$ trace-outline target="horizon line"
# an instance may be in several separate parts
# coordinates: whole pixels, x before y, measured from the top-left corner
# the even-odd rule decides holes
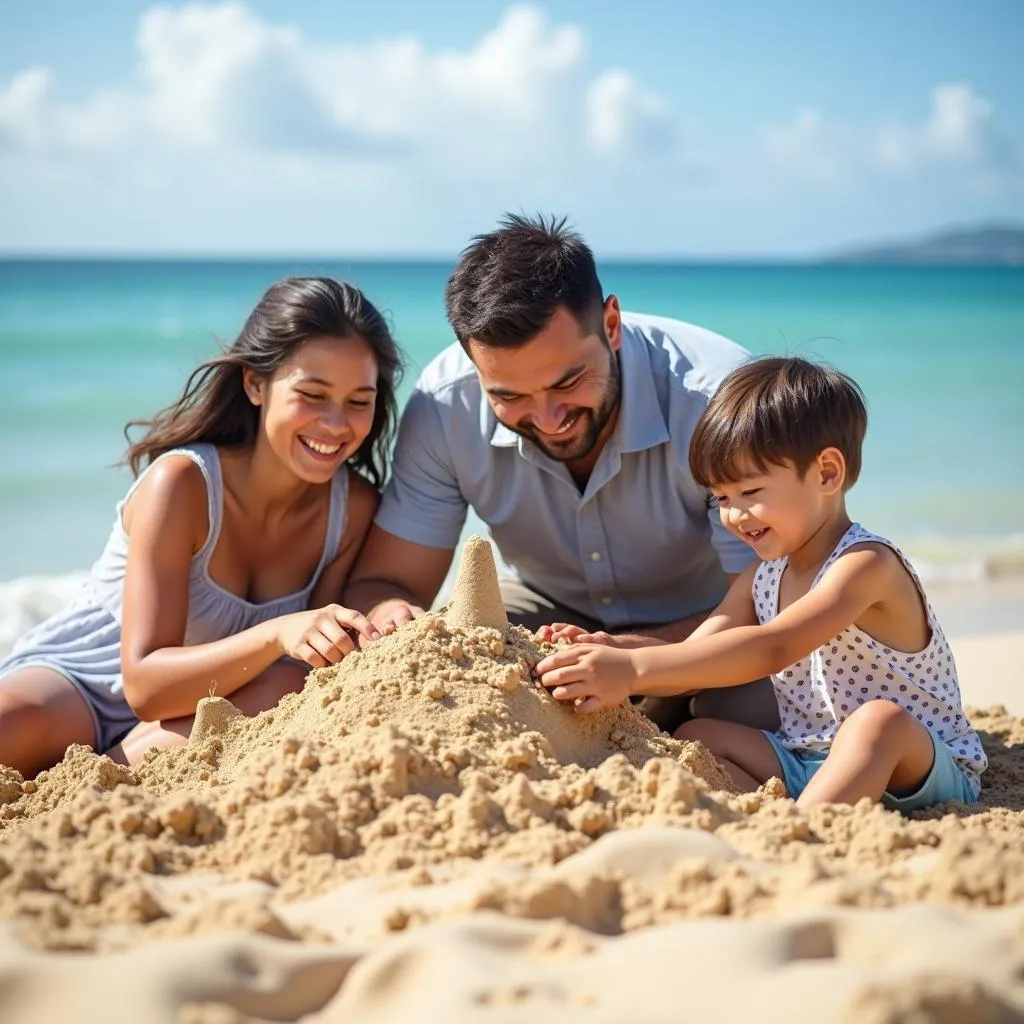
[[[455,263],[462,253],[381,252],[377,253],[315,252],[284,251],[278,252],[189,251],[185,250],[156,251],[136,250],[115,251],[93,250],[0,250],[0,261],[32,260],[116,261],[120,260],[202,262],[262,262],[288,260],[299,261],[347,261],[358,262]],[[626,262],[723,263],[809,263],[830,260],[828,256],[758,254],[736,255],[710,255],[679,253],[610,253],[595,252],[595,258],[603,261]]]
[[[115,251],[70,250],[66,251],[6,251],[0,248],[0,264],[31,263],[188,263],[229,264],[311,263],[392,264],[454,266],[460,255],[404,253],[349,254],[341,253],[271,253]],[[1024,262],[1004,259],[979,260],[969,259],[915,258],[911,255],[888,257],[883,253],[834,253],[818,255],[726,255],[601,253],[594,252],[598,264],[637,265],[667,265],[699,267],[814,267],[835,266],[927,268],[1023,268]]]

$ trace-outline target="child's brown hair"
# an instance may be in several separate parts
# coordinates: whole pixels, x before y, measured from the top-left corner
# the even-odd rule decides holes
[[[764,472],[770,466],[792,462],[801,477],[822,450],[833,446],[843,453],[846,461],[845,490],[855,484],[861,468],[861,449],[867,426],[866,404],[861,389],[850,377],[832,368],[797,357],[765,357],[752,360],[731,372],[722,382],[698,420],[690,445],[689,458],[692,477],[704,488],[737,481],[749,464]]]

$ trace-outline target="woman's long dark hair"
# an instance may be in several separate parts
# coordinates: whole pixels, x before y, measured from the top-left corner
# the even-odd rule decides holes
[[[374,353],[378,366],[377,394],[371,430],[360,447],[347,462],[380,489],[386,477],[391,443],[397,422],[396,388],[402,372],[401,354],[382,315],[360,290],[345,282],[323,277],[288,277],[271,286],[250,315],[237,338],[223,354],[200,365],[191,374],[179,399],[149,419],[131,420],[124,429],[129,445],[124,460],[136,475],[160,455],[182,445],[204,441],[228,447],[253,445],[258,432],[259,410],[250,403],[243,388],[243,367],[269,377],[300,343],[314,337],[363,338]],[[145,435],[133,442],[130,430],[145,427]]]

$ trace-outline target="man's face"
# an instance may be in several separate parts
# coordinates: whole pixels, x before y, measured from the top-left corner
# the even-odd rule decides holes
[[[604,306],[603,338],[581,326],[567,309],[559,307],[543,330],[524,346],[506,349],[481,345],[470,339],[469,349],[483,387],[499,421],[534,444],[552,459],[565,462],[586,458],[605,439],[601,434],[617,412],[621,390],[617,354],[621,341],[618,301],[611,296]]]

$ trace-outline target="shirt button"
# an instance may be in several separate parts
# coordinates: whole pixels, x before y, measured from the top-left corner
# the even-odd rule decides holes
[[[590,555],[590,560],[595,563],[601,561],[602,557],[601,553],[598,551],[593,551]]]
[[[601,604],[605,606],[611,605],[613,599],[609,596],[605,596],[601,598]]]

